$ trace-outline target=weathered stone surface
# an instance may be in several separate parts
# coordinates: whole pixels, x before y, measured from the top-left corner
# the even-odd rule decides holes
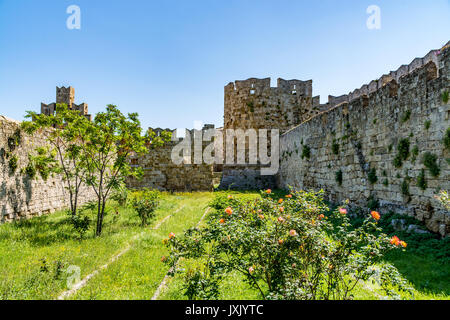
[[[384,85],[377,88],[371,83],[366,97],[360,95],[362,89],[354,92],[351,99],[303,123],[284,134],[280,141],[280,150],[281,162],[278,183],[281,188],[293,187],[297,189],[324,189],[330,200],[337,201],[348,199],[361,206],[366,206],[369,196],[378,199],[381,207],[381,212],[393,211],[412,216],[424,222],[429,230],[447,236],[450,232],[450,213],[433,197],[441,190],[450,190],[450,150],[446,150],[442,142],[445,131],[449,128],[450,105],[443,102],[442,93],[450,90],[450,48],[439,52],[433,51],[434,57],[427,57],[424,64],[422,59],[416,59],[409,68],[400,68],[389,83],[384,76]],[[401,139],[409,140],[409,155],[400,168],[395,167],[393,163],[398,152],[397,148]],[[424,165],[422,159],[427,152],[436,156],[440,172],[435,178]],[[417,182],[423,168],[427,187],[422,191]],[[311,151],[311,158],[301,159],[301,149],[307,145]],[[370,182],[369,173],[374,169],[377,182]],[[336,181],[336,172],[342,172],[342,186]],[[340,146],[336,155],[333,151],[333,145]],[[417,157],[411,151],[417,147],[418,151]],[[425,122],[430,122],[430,127],[426,129]]]
[[[38,132],[31,136],[26,134],[20,130],[20,122],[0,116],[0,222],[11,221],[16,219],[33,217],[49,213],[69,207],[68,195],[63,182],[59,176],[49,177],[46,182],[37,174],[35,179],[31,179],[22,171],[29,163],[28,154],[35,154],[35,148],[45,146],[47,143],[44,136]],[[82,186],[79,203],[82,204],[89,200],[94,199],[94,193],[90,187]],[[10,159],[15,156],[18,160],[16,172],[11,172],[9,164]],[[18,135],[21,138],[12,143]]]
[[[212,164],[182,164],[178,165],[174,164],[171,158],[172,149],[178,142],[173,142],[166,143],[163,147],[149,150],[147,154],[143,155],[135,155],[130,157],[131,165],[143,168],[144,172],[143,178],[139,180],[132,178],[127,179],[127,187],[137,189],[145,188],[158,189],[164,191],[184,191],[188,192],[195,191],[212,191],[214,187],[214,183],[215,177]],[[191,152],[191,163],[194,163],[194,153],[195,149],[192,145]],[[202,152],[209,143],[204,142],[201,151]],[[158,128],[154,131],[162,130]]]

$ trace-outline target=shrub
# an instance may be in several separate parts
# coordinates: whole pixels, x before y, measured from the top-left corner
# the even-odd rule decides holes
[[[410,195],[409,190],[409,185],[407,179],[404,179],[401,185],[401,190],[403,195],[408,196]]]
[[[271,198],[263,193],[261,198],[246,202],[234,202],[231,198],[225,210],[215,210],[209,215],[205,228],[190,228],[182,236],[169,235],[169,239],[164,240],[170,251],[170,255],[162,260],[171,267],[172,274],[185,272],[185,293],[190,299],[203,298],[207,295],[209,299],[218,298],[220,283],[230,272],[238,272],[245,278],[245,282],[264,299],[327,299],[349,299],[357,283],[367,280],[377,272],[373,266],[380,262],[386,252],[399,247],[399,241],[390,239],[382,233],[375,219],[369,216],[364,221],[360,227],[353,229],[346,214],[347,210],[340,208],[330,212],[323,200],[323,192],[301,192],[292,193],[292,197],[281,202]],[[384,276],[380,284],[383,288],[396,287],[394,283],[402,285],[398,274],[389,267],[382,266],[380,271]],[[196,264],[202,267],[193,269],[173,268],[180,259],[196,259]],[[212,203],[214,207],[224,202],[222,198]]]
[[[401,167],[403,163],[400,155],[398,154],[397,154],[393,161],[393,163],[394,167],[399,168]]]
[[[247,103],[247,105],[251,113],[252,112],[253,114],[254,110],[254,105],[253,101],[251,101]]]
[[[368,173],[368,180],[371,184],[375,184],[376,183],[378,179],[376,174],[376,170],[375,168],[371,168]]]
[[[304,158],[309,159],[310,157],[310,150],[309,146],[305,145],[303,145],[302,153],[301,158],[304,159]]]
[[[155,216],[155,211],[159,204],[160,193],[158,190],[154,190],[144,189],[143,191],[135,195],[132,201],[132,206],[138,215],[141,220],[141,226],[147,226],[149,221]]]
[[[405,139],[401,139],[398,145],[398,156],[399,154],[402,160],[407,160],[408,156],[409,158],[409,153],[410,143],[408,138],[403,138]]]
[[[79,235],[79,239],[82,240],[85,234],[88,230],[90,226],[91,221],[89,217],[87,216],[82,216],[79,214],[75,215],[74,216],[70,210],[69,213],[71,217],[70,220],[72,225],[75,230]]]
[[[342,170],[340,170],[336,172],[335,175],[335,179],[339,186],[340,185],[341,187],[343,180],[343,175]]]
[[[444,104],[447,104],[449,100],[449,91],[444,91],[441,96],[442,100]]]
[[[443,139],[443,143],[446,149],[450,150],[450,127],[448,128],[447,129]]]
[[[415,145],[412,150],[411,152],[413,157],[412,160],[414,163],[416,159],[419,154],[419,149],[417,145]]]
[[[441,190],[439,195],[435,196],[436,199],[441,202],[444,207],[448,210],[450,211],[450,197],[447,191],[443,190]]]
[[[111,197],[111,199],[117,201],[120,206],[122,207],[126,207],[128,198],[128,190],[125,185],[122,184],[119,188],[115,190]]]
[[[339,144],[335,141],[337,140],[334,140],[332,146],[332,150],[333,154],[338,155],[339,153]]]
[[[409,110],[407,110],[402,116],[401,120],[403,123],[409,120],[411,115],[411,111]]]
[[[425,120],[424,126],[426,130],[430,130],[429,129],[431,125],[431,120],[427,120],[426,122]]]
[[[32,162],[29,162],[25,169],[25,173],[27,174],[30,179],[34,179],[34,178],[36,175],[36,169],[33,164]]]
[[[433,177],[435,177],[439,176],[440,170],[440,169],[437,163],[437,156],[429,152],[428,152],[424,154],[423,159],[423,163],[428,169]]]
[[[16,170],[18,166],[18,157],[15,155],[11,155],[8,162],[9,169],[12,174],[15,173]]]
[[[384,179],[383,184],[383,185],[387,187],[389,184],[389,180],[388,179]]]
[[[373,210],[379,208],[379,202],[377,198],[375,196],[371,195],[370,196],[367,200],[367,205],[368,209]]]
[[[420,189],[425,190],[427,188],[427,184],[425,175],[425,171],[426,170],[422,169],[418,177],[417,178],[417,184]]]

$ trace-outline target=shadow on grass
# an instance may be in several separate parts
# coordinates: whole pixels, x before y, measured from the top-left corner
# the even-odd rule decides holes
[[[61,215],[58,220],[51,216],[47,216],[37,217],[32,219],[13,222],[7,227],[7,232],[3,232],[3,240],[9,240],[26,241],[32,246],[40,247],[47,246],[56,242],[62,242],[75,239],[77,237],[73,230],[68,217]]]
[[[406,279],[414,286],[416,290],[425,293],[440,295],[441,294],[450,296],[450,239],[436,239],[423,237],[421,240],[414,237],[404,235],[403,238],[409,244],[405,252],[392,252],[386,256],[386,261],[394,265],[403,276]]]

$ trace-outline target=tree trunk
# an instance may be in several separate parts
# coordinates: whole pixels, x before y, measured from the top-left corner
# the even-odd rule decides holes
[[[103,214],[103,209],[101,203],[102,203],[101,196],[99,196],[98,203],[98,211],[97,218],[96,235],[97,237],[101,235],[102,230]]]

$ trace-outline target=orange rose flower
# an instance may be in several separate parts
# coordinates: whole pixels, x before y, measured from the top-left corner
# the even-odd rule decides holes
[[[166,257],[164,255],[161,259],[161,263],[162,262],[166,261]]]
[[[292,196],[293,195],[289,194],[284,197],[288,198],[292,198]]]
[[[297,234],[296,230],[293,230],[293,229],[289,231],[289,235],[293,237],[297,235]]]
[[[339,212],[344,215],[347,214],[348,210],[347,212],[347,209],[343,208],[339,208]]]
[[[225,213],[229,214],[227,215],[230,216],[233,212],[233,211],[231,207],[228,207],[225,209]]]
[[[284,212],[284,207],[280,207],[279,210],[280,212]]]
[[[374,219],[378,221],[380,219],[380,215],[379,213],[375,211],[371,211],[371,215]]]
[[[225,220],[223,218],[219,220],[220,225],[221,224],[224,224],[225,222]]]
[[[267,189],[265,192],[268,194],[269,194],[273,191],[271,189]]]
[[[171,239],[175,238],[175,234],[173,232],[169,234],[169,239]]]
[[[227,197],[228,199],[232,199],[234,197],[232,195],[228,195]]]
[[[281,239],[278,240],[279,245],[282,245],[284,241]]]
[[[407,247],[407,243],[403,241],[400,241],[399,243],[402,247],[406,248]]]
[[[322,214],[319,215],[319,220],[323,219],[325,216]]]
[[[278,202],[280,205],[283,201],[283,199],[280,198]]]
[[[391,238],[390,243],[394,245],[398,246],[400,242],[399,238],[396,236],[395,236]]]
[[[284,218],[280,216],[281,217],[278,217],[277,221],[281,223],[282,223],[286,220]]]
[[[261,214],[257,216],[262,220],[263,218],[264,220],[264,215]]]

